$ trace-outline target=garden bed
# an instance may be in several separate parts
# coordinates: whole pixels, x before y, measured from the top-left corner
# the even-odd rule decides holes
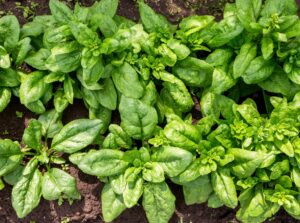
[[[5,189],[0,191],[0,222],[38,222],[36,223],[57,222],[103,222],[101,209],[100,194],[103,186],[97,178],[84,174],[74,166],[70,165],[68,169],[69,173],[76,178],[78,190],[82,196],[81,200],[75,201],[71,206],[65,201],[60,207],[56,201],[48,201],[42,200],[38,207],[24,219],[20,220],[16,215],[11,205],[11,187],[6,185]],[[208,208],[206,203],[201,205],[193,205],[189,206],[185,205],[181,187],[169,182],[172,191],[176,197],[176,210],[170,221],[172,223],[231,223],[238,222],[235,217],[235,210],[225,207],[214,209]],[[174,23],[187,16],[193,14],[212,14],[218,17],[222,16],[222,10],[226,1],[202,0],[197,1],[193,0],[188,1],[178,0],[171,1],[149,0],[145,1],[158,12],[164,15]],[[18,98],[14,98],[4,112],[0,113],[0,138],[7,138],[20,141],[24,130],[27,125],[30,118],[37,117],[20,104]],[[21,23],[24,23],[35,15],[49,14],[48,1],[42,0],[32,0],[28,3],[21,3],[23,7],[29,6],[32,12],[24,17],[24,7],[15,8],[15,1],[0,1],[0,11],[10,12],[18,16]],[[125,210],[114,222],[125,223],[146,223],[147,219],[141,205]],[[72,120],[80,118],[88,118],[88,111],[80,100],[76,100],[73,105],[68,107],[63,116],[63,124],[67,123]],[[138,10],[135,6],[132,0],[121,0],[118,10],[118,14],[134,20],[139,20]],[[276,223],[283,222],[295,223],[299,221],[294,219],[282,210],[276,214],[276,216],[268,221]],[[87,6],[94,1],[88,0],[84,0],[80,3]],[[73,1],[66,1],[70,6],[73,5]],[[37,3],[37,6],[33,6],[32,3]],[[300,6],[300,0],[297,1]]]

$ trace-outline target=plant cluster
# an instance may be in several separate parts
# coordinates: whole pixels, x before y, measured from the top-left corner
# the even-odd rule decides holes
[[[300,92],[300,21],[297,15],[298,8],[294,0],[238,0],[225,6],[223,19],[217,22],[213,16],[190,16],[184,19],[176,26],[169,23],[165,17],[157,14],[143,1],[138,1],[141,24],[116,15],[118,0],[102,0],[89,7],[82,7],[76,3],[74,11],[57,0],[50,0],[51,15],[37,16],[21,28],[15,16],[0,17],[0,112],[5,109],[13,95],[19,98],[21,103],[40,117],[31,120],[20,143],[5,139],[0,139],[0,186],[4,187],[4,182],[13,185],[12,204],[18,216],[22,219],[37,206],[41,198],[62,202],[64,198],[71,202],[80,198],[75,179],[64,170],[63,165],[69,161],[85,173],[96,177],[105,184],[101,194],[102,212],[105,221],[109,222],[115,219],[126,209],[137,205],[141,199],[143,207],[150,223],[167,223],[175,210],[175,198],[166,181],[170,181],[183,187],[184,198],[187,205],[207,202],[209,207],[216,208],[224,205],[231,208],[239,207],[237,218],[243,222],[262,222],[274,215],[281,207],[294,218],[300,219]],[[61,119],[63,112],[75,99],[82,100],[89,112],[89,119],[77,119],[63,126]],[[120,122],[112,122],[112,111],[118,111]],[[199,112],[194,108],[200,98],[201,119],[195,119]],[[29,71],[24,71],[23,67],[30,67]]]

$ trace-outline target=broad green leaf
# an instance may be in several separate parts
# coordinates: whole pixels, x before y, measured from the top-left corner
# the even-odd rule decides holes
[[[122,151],[107,149],[102,149],[98,151],[92,151],[85,155],[80,158],[79,159],[76,163],[81,170],[85,173],[96,176],[103,177],[107,176],[111,176],[123,173],[126,169],[129,164],[128,162],[124,161],[123,156],[124,158],[124,154]]]
[[[63,127],[63,125],[61,121],[61,115],[53,109],[48,111],[47,111],[40,116],[39,116],[38,120],[42,125],[42,134],[47,138],[53,138]]]
[[[121,126],[128,135],[135,139],[141,139],[143,140],[151,137],[156,126],[158,122],[158,117],[155,108],[137,99],[122,96],[121,101],[119,106],[119,110],[121,118]]]
[[[117,9],[119,0],[102,0],[98,2],[97,2],[92,6],[90,10],[92,15],[97,14],[104,14],[112,18],[115,16]]]
[[[175,120],[170,122],[165,126],[164,130],[164,134],[166,138],[170,141],[170,145],[181,148],[186,149],[190,151],[194,151],[198,148],[199,148],[198,144],[200,139],[200,133],[196,127],[190,124],[186,123],[181,120]]]
[[[6,108],[10,101],[11,97],[11,90],[7,88],[4,88],[0,87],[0,112],[1,112]]]
[[[264,60],[262,56],[258,56],[260,57],[256,57],[253,61],[252,59],[251,63],[243,75],[242,73],[242,77],[245,83],[250,84],[255,84],[265,80],[272,74],[275,68],[275,64],[273,60],[269,60],[269,61]]]
[[[109,124],[110,126],[112,115],[112,111],[104,107],[100,106],[96,109],[92,108],[89,108],[89,118],[92,119],[98,119],[102,121],[102,124],[103,126],[100,131],[99,134],[104,134],[108,128]]]
[[[274,43],[272,39],[273,38],[267,37],[263,37],[261,41],[261,47],[262,55],[265,60],[269,60],[272,56],[274,49]]]
[[[284,15],[296,15],[298,10],[296,9],[298,8],[295,0],[266,0],[262,12],[261,10],[261,15],[265,17],[269,17],[275,14]]]
[[[175,210],[175,197],[172,193],[168,186],[165,182],[161,182],[163,183],[148,183],[144,186],[143,203],[143,207],[146,213],[147,218],[150,223],[165,223],[169,221]]]
[[[193,57],[187,57],[187,58],[181,61],[177,62],[175,66],[173,68],[173,73],[187,85],[190,86],[200,87],[204,87],[209,85],[211,81],[211,76],[213,72],[213,67],[209,64],[203,60],[198,59]]]
[[[0,46],[0,68],[6,69],[10,68],[11,64],[11,59],[9,54],[4,47]]]
[[[255,23],[257,18],[258,18],[261,8],[262,4],[262,0],[236,0],[237,14],[237,16],[242,23],[245,28],[250,32],[254,30],[251,29],[251,23]]]
[[[235,85],[237,81],[232,78],[231,74],[227,72],[220,68],[215,68],[213,73],[212,76],[212,81],[210,89],[213,92],[217,94],[221,94],[226,91],[228,90]]]
[[[17,17],[13,15],[8,15],[1,18],[0,19],[0,44],[4,46],[5,49],[9,52],[13,50],[17,45],[18,41],[19,41],[20,27]]]
[[[171,26],[167,19],[163,16],[156,13],[151,7],[144,3],[144,1],[139,1],[139,11],[141,18],[142,23],[146,31],[150,33],[155,32],[159,33],[162,32],[162,33],[171,31]]]
[[[67,5],[63,3],[58,0],[50,0],[49,5],[51,12],[51,13],[57,22],[62,23],[68,23],[74,19],[74,16],[71,10]]]
[[[189,152],[185,150],[180,148],[167,146],[163,146],[155,150],[155,151],[152,155],[151,160],[158,163],[163,169],[166,175],[170,177],[174,177],[178,175],[185,170],[192,161],[193,155]]]
[[[263,81],[258,84],[261,88],[269,92],[275,93],[279,93],[289,98],[292,98],[300,89],[299,85],[296,84],[290,81],[289,79],[282,69],[283,68],[277,67],[274,70],[273,74],[267,79]]]
[[[110,184],[105,184],[105,185],[101,193],[102,215],[103,214],[104,221],[109,222],[113,221],[115,219],[126,209],[123,199],[121,195],[117,195],[113,190]]]
[[[24,61],[27,56],[27,55],[32,49],[32,47],[30,43],[31,43],[31,39],[27,37],[28,38],[25,38],[19,41],[17,46],[18,48],[18,53],[15,59],[15,62],[18,67],[23,61]]]
[[[228,170],[226,169],[222,169],[224,170],[218,170],[217,172],[213,172],[211,177],[212,185],[214,191],[222,202],[227,206],[231,208],[235,208],[236,207],[238,203],[237,194],[234,182]]]
[[[268,202],[266,201],[261,188],[257,187],[259,188],[250,188],[242,192],[239,198],[240,204],[240,208],[237,213],[237,219],[244,222],[263,222],[268,218],[274,215],[280,208],[279,204]]]
[[[20,145],[18,143],[14,142],[9,139],[0,139],[0,176],[3,176],[12,171],[20,164],[24,155],[23,154],[21,151]]]
[[[67,74],[65,77],[64,84],[63,89],[64,87],[64,93],[66,98],[70,104],[73,104],[74,95],[73,82],[72,78],[70,78]]]
[[[58,134],[54,136],[51,146],[54,150],[63,152],[68,153],[73,153],[78,151],[93,143],[103,126],[102,121],[96,119],[92,120],[84,119],[78,119],[71,122],[64,126]]]
[[[165,179],[164,174],[164,170],[158,163],[154,162],[148,162],[144,164],[143,171],[142,170],[143,179],[146,181],[154,183],[159,183],[164,181]]]
[[[21,179],[23,170],[24,170],[24,166],[22,165],[18,165],[18,166],[14,168],[14,170],[5,175],[3,178],[6,183],[13,186],[14,185]]]
[[[120,92],[127,97],[135,98],[139,98],[143,96],[144,92],[144,89],[142,85],[139,80],[138,74],[137,73],[130,64],[126,63],[123,64],[123,65],[115,69],[113,73],[112,74],[112,78],[116,88]]]
[[[117,106],[117,93],[115,89],[113,81],[112,82],[111,78],[106,78],[104,81],[103,85],[103,89],[97,91],[98,100],[101,105],[111,110],[115,110]]]
[[[123,197],[124,203],[128,209],[134,206],[138,203],[139,198],[142,196],[144,187],[144,185],[143,187],[144,181],[139,172],[141,171],[134,171],[137,169],[134,167],[127,169],[124,175],[124,177],[127,183],[125,188],[123,192]]]
[[[161,72],[160,75],[162,80],[164,81],[163,84],[164,87],[170,95],[176,104],[176,107],[181,110],[179,111],[186,112],[190,111],[194,104],[193,100],[189,92],[184,83],[173,75],[167,72]]]
[[[1,69],[0,67],[0,86],[5,87],[15,87],[20,85],[20,78],[18,73],[14,70],[10,68],[6,69]]]
[[[42,48],[35,52],[31,52],[25,59],[25,61],[26,63],[34,68],[41,70],[47,70],[46,64],[46,61],[51,54],[50,50]]]
[[[35,169],[31,174],[24,176],[24,174],[18,182],[13,188],[12,193],[12,205],[17,214],[19,218],[23,218],[29,214],[35,207],[37,207],[40,201],[41,195],[42,180],[42,176],[39,170]]]
[[[42,195],[44,199],[49,200],[54,200],[62,198],[69,199],[69,200],[80,199],[80,194],[77,189],[76,184],[76,179],[64,171],[56,168],[51,168],[49,171],[44,174],[42,184]]]
[[[38,100],[43,96],[47,89],[48,85],[44,81],[44,79],[45,73],[41,71],[36,71],[26,75],[25,74],[21,76],[20,96],[21,103],[24,104],[28,104],[32,102],[34,102]]]
[[[54,94],[54,99],[53,101],[55,110],[59,113],[61,113],[68,107],[69,103],[65,95],[63,90],[61,89],[57,90]]]
[[[233,66],[233,77],[236,79],[242,76],[245,72],[249,66],[251,62],[256,56],[257,51],[257,47],[255,43],[253,43],[249,42],[242,45],[240,51],[235,60]]]
[[[130,149],[132,145],[132,141],[128,134],[119,126],[115,124],[111,124],[109,127],[110,134],[106,137],[103,143],[103,147],[105,148],[109,148],[113,149],[122,148]]]
[[[53,72],[59,72],[68,73],[74,71],[80,66],[81,54],[80,45],[75,41],[71,41],[69,42],[57,44],[51,49],[51,54],[47,59],[45,65],[47,69]]]
[[[86,25],[82,23],[71,22],[69,25],[73,34],[75,38],[78,42],[80,44],[87,47],[90,47],[96,44],[98,40],[98,36],[97,33],[92,30]]]
[[[213,191],[211,184],[210,179],[207,174],[206,176],[202,176],[193,181],[186,183],[183,186],[183,192],[186,205],[199,204],[206,202],[210,196],[210,195]]]
[[[38,121],[34,119],[31,119],[29,123],[27,128],[25,130],[23,135],[22,140],[28,147],[34,149],[38,151],[41,150],[42,146],[42,141],[41,143],[42,135],[42,124]]]

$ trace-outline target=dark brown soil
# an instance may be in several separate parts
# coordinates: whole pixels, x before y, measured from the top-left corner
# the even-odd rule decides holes
[[[11,206],[11,187],[7,185],[4,190],[0,191],[0,223],[25,223],[34,222],[41,223],[78,222],[102,223],[100,196],[102,185],[95,177],[86,175],[71,165],[69,171],[77,180],[77,185],[82,197],[81,201],[77,201],[70,205],[66,202],[62,206],[58,206],[57,202],[49,202],[42,199],[39,206],[28,216],[23,220],[18,219],[14,211]],[[184,203],[181,187],[170,184],[173,192],[177,197],[175,213],[170,221],[172,223],[235,223],[239,222],[235,218],[235,211],[225,207],[216,209],[207,208],[206,204],[187,206]],[[147,0],[145,1],[157,11],[167,16],[170,21],[177,22],[182,18],[191,14],[213,14],[220,17],[222,13],[222,8],[227,0]],[[29,119],[35,116],[19,104],[18,100],[14,98],[7,109],[0,114],[0,138],[10,138],[14,140],[20,140],[24,129]],[[45,14],[49,13],[48,1],[44,0],[19,1],[22,6],[31,6],[32,2],[37,2],[39,5],[32,11],[35,12],[24,19],[23,10],[15,7],[17,1],[9,0],[0,0],[0,13],[8,14],[12,13],[18,16],[21,23],[24,23],[32,18],[33,15]],[[140,205],[133,208],[127,209],[114,223],[147,223],[144,211]],[[135,20],[139,19],[138,12],[135,1],[131,0],[121,0],[119,5],[118,14]],[[76,101],[73,106],[69,107],[63,118],[65,123],[74,119],[89,116],[82,103]],[[288,216],[284,211],[280,211],[276,217],[267,222],[297,223],[298,221]],[[80,1],[83,5],[90,5],[94,0],[84,0]],[[70,6],[75,3],[71,0],[66,0]],[[300,6],[300,0],[297,1]],[[16,115],[17,110],[19,115]]]

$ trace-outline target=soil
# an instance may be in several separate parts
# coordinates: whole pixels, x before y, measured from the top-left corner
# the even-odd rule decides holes
[[[11,186],[6,186],[4,190],[0,191],[0,222],[3,223],[30,223],[34,222],[39,223],[49,223],[70,222],[75,223],[80,222],[99,223],[103,223],[101,212],[100,194],[103,186],[95,177],[89,176],[84,174],[73,166],[69,166],[69,173],[77,179],[77,186],[82,196],[81,201],[76,201],[71,205],[66,202],[60,206],[55,202],[46,201],[42,199],[39,206],[29,215],[22,220],[18,219],[11,205]],[[225,207],[214,209],[208,208],[206,204],[189,206],[185,205],[181,188],[171,183],[170,186],[177,199],[176,204],[176,210],[170,221],[172,223],[237,223],[235,216],[236,211]],[[147,0],[145,1],[158,12],[165,15],[170,21],[175,23],[184,17],[193,14],[212,14],[220,18],[224,4],[228,0]],[[0,138],[10,138],[14,140],[20,140],[29,119],[36,117],[17,101],[14,97],[12,101],[4,112],[0,113]],[[24,16],[24,8],[16,7],[16,1],[10,0],[0,0],[0,14],[15,14],[19,19],[22,24],[31,19],[34,15],[49,14],[48,1],[42,0],[19,1],[21,6],[29,6],[32,12]],[[147,221],[142,206],[137,206],[133,208],[128,209],[117,218],[113,223],[146,223]],[[83,104],[79,101],[75,101],[74,105],[70,106],[63,117],[65,123],[77,118],[88,117],[88,113]],[[136,3],[132,0],[120,0],[118,14],[135,20],[139,19]],[[293,223],[300,222],[288,216],[282,209],[274,218],[268,221],[276,223],[283,222]],[[93,0],[81,0],[81,4],[87,6],[92,4]],[[65,0],[71,7],[75,1],[69,0]],[[199,111],[199,106],[195,99],[195,110]],[[39,3],[35,7],[34,3]],[[299,6],[300,0],[297,0]]]

